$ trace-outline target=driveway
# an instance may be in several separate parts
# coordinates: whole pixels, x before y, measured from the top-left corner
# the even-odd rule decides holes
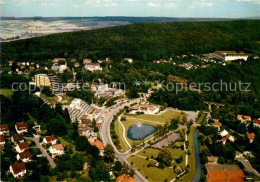
[[[42,153],[43,156],[47,158],[51,167],[54,168],[56,167],[56,165],[53,160],[45,150],[39,142],[40,138],[38,137],[23,137],[26,139],[34,141],[37,147],[38,148],[39,148]]]
[[[244,166],[246,171],[253,173],[257,176],[260,177],[260,174],[252,167],[250,162],[246,159],[237,159],[237,161],[241,162]]]

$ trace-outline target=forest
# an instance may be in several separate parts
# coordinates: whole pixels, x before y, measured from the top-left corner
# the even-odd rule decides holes
[[[130,57],[136,60],[149,61],[156,59],[173,57],[177,55],[190,53],[195,54],[201,54],[215,51],[216,50],[228,50],[243,51],[256,54],[259,53],[259,44],[256,43],[260,40],[260,20],[237,20],[235,21],[223,21],[201,22],[177,22],[155,23],[139,23],[123,26],[92,30],[67,33],[56,34],[11,42],[2,43],[2,61],[14,60],[17,61],[44,61],[56,57],[75,58],[82,59],[87,57],[94,60],[101,59],[108,57],[115,61],[119,61],[126,57]]]

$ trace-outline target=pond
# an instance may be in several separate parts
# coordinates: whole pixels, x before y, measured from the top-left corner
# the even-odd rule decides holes
[[[132,140],[141,140],[152,134],[156,131],[156,127],[151,125],[141,124],[143,123],[140,123],[133,125],[129,127],[127,134],[128,138],[130,138]]]

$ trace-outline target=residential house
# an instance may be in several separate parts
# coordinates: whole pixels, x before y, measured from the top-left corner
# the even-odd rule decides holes
[[[28,127],[27,123],[17,123],[15,126],[15,128],[18,134],[21,134],[25,132],[28,132]]]
[[[219,141],[221,141],[223,145],[225,145],[227,140],[227,138],[223,138]]]
[[[18,146],[17,144],[15,148],[18,153],[21,153],[27,150],[29,150],[29,146],[28,142],[22,142],[24,143],[19,143]]]
[[[252,143],[255,137],[255,133],[250,133],[247,135],[250,142],[251,143]]]
[[[242,115],[237,115],[237,120],[239,120],[243,123],[246,123],[251,121],[251,117],[250,116]]]
[[[5,140],[4,135],[0,135],[0,146],[3,147],[4,147],[5,143]]]
[[[52,157],[59,156],[59,155],[63,155],[65,152],[64,153],[64,148],[62,144],[58,144],[50,146],[49,150],[52,155]]]
[[[16,162],[18,163],[14,163],[13,165],[10,165],[10,171],[15,178],[19,178],[24,176],[26,173],[26,167],[24,162]]]
[[[91,64],[92,62],[92,60],[90,59],[83,59],[83,64]]]
[[[15,135],[11,137],[11,141],[16,144],[16,143],[20,143],[24,142],[24,139],[22,135],[20,134],[15,134]]]
[[[88,63],[90,64],[85,64],[84,68],[87,70],[92,71],[90,72],[98,71],[102,71],[102,69],[99,64],[93,63]]]
[[[79,134],[80,136],[84,136],[88,133],[94,133],[94,128],[93,128],[88,125],[84,124],[79,124],[78,128]]]
[[[31,151],[25,151],[21,153],[19,153],[17,154],[17,158],[18,162],[20,159],[21,161],[26,163],[27,162],[31,161],[32,157],[31,153],[29,152]]]
[[[257,120],[253,120],[253,125],[256,127],[260,127],[260,119],[255,119]]]
[[[218,131],[220,131],[220,127],[222,126],[222,123],[217,121],[216,120],[213,124],[213,126],[218,128]]]
[[[124,61],[128,61],[129,63],[133,63],[133,59],[131,58],[124,58]]]
[[[243,153],[242,153],[238,151],[236,151],[235,154],[235,159],[240,159],[244,158]]]
[[[226,138],[230,140],[232,142],[236,141],[235,140],[235,137],[229,134],[225,136],[227,137]]]
[[[228,133],[225,129],[219,133],[222,137],[226,137],[224,136],[228,135]]]
[[[0,135],[10,134],[9,133],[9,128],[7,124],[1,124],[0,127]]]
[[[55,145],[57,142],[57,140],[55,136],[46,136],[46,138],[45,136],[43,140],[44,144],[50,144]]]
[[[87,138],[89,143],[91,144],[97,140],[97,133],[93,132],[95,133],[87,133],[86,136]]]
[[[12,60],[9,61],[9,66],[13,66],[12,65],[14,61]]]
[[[245,176],[244,172],[240,169],[238,165],[227,165],[215,164],[211,164],[207,163],[206,166],[207,171],[206,182],[221,181],[232,181],[241,182],[245,181],[243,179]]]
[[[105,151],[104,150],[104,146],[105,147],[104,143],[103,143],[99,140],[98,139],[96,140],[92,143],[91,144],[92,146],[96,146],[100,151],[101,152]]]
[[[135,180],[128,174],[124,174],[120,176],[119,175],[116,181],[117,182],[135,182]]]
[[[61,61],[66,61],[66,59],[64,58],[54,58],[53,61],[53,63],[57,63]]]
[[[219,157],[215,156],[207,156],[208,163],[211,164],[217,164]]]
[[[83,166],[83,170],[87,170],[88,168],[88,163],[86,161]]]
[[[75,69],[76,67],[77,69],[80,65],[80,63],[76,62],[74,64]]]

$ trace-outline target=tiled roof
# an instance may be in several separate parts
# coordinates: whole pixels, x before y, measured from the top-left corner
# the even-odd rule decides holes
[[[25,139],[23,137],[21,134],[17,134],[13,136],[14,143],[15,142],[17,142]]]
[[[56,140],[56,137],[54,136],[46,136],[45,138],[48,143],[50,143],[52,141]]]
[[[255,133],[252,133],[248,134],[249,141],[250,140],[254,139],[255,135]]]
[[[0,135],[0,142],[5,142],[4,136],[2,135]]]
[[[16,174],[24,170],[26,170],[26,168],[25,163],[21,162],[17,162],[19,163],[15,163],[11,166],[13,170],[14,174]]]
[[[19,153],[20,158],[22,159],[31,158],[32,156],[30,152],[28,151],[24,151],[26,152]]]
[[[96,139],[98,140],[94,141],[91,145],[95,146],[100,150],[104,150],[105,144],[104,146],[104,142],[103,144],[100,140]]]
[[[51,148],[58,150],[64,150],[64,148],[62,144],[55,144],[57,145],[52,145]]]
[[[120,176],[119,176],[116,181],[117,182],[135,182],[135,180],[128,174],[124,174]]]
[[[7,124],[1,124],[0,127],[0,131],[9,131],[9,128]]]
[[[19,144],[18,145],[21,150],[25,149],[26,150],[30,149],[29,148],[29,146],[28,142],[24,142]]]
[[[28,127],[27,123],[17,123],[16,126],[17,129],[20,130],[28,129]]]

